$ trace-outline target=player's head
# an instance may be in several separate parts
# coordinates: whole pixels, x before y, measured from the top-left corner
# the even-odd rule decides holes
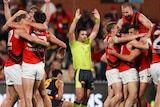
[[[34,18],[35,22],[39,23],[43,23],[42,24],[46,21],[46,16],[44,12],[40,11],[36,11],[34,14]]]
[[[18,22],[19,22],[23,19],[26,19],[26,14],[22,14],[18,16],[17,16],[15,21]]]
[[[120,31],[121,34],[128,34],[129,33],[128,30],[130,26],[130,23],[124,23],[122,26],[121,30]]]
[[[28,12],[29,16],[30,16],[30,20],[33,21],[34,21],[34,14],[36,11],[40,11],[40,8],[36,6],[32,6]]]
[[[82,27],[81,27],[77,29],[76,32],[76,38],[78,41],[85,42],[88,36],[87,29]]]
[[[56,69],[52,71],[52,77],[55,78],[60,79],[61,81],[62,77],[62,71],[58,69]]]
[[[117,35],[118,31],[117,23],[115,22],[110,22],[109,24],[108,22],[106,29],[109,34],[112,34]]]
[[[128,30],[129,34],[133,34],[134,35],[139,34],[139,26],[137,24],[133,24],[131,25],[130,25]]]
[[[123,4],[122,5],[121,7],[122,15],[126,17],[127,20],[131,20],[133,15],[133,11],[132,4],[127,2]]]

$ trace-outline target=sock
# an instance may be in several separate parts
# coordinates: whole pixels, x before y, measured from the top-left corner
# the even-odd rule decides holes
[[[72,107],[80,107],[80,103],[78,103],[74,102],[72,105]]]

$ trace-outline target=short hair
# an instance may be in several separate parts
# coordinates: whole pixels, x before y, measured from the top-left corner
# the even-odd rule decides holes
[[[26,18],[26,14],[22,14],[18,16],[17,16],[15,21],[18,22],[22,21],[21,20],[21,19]]]
[[[27,11],[29,12],[31,10],[35,9],[37,11],[41,10],[40,9],[38,6],[34,5]]]
[[[52,71],[52,77],[57,77],[59,73],[60,74],[62,75],[62,71],[60,69],[56,69]]]
[[[129,29],[133,28],[134,29],[138,31],[139,31],[139,25],[135,24],[131,24],[129,27]]]
[[[83,27],[78,27],[76,30],[76,39],[78,39],[80,32],[81,31],[86,31],[87,29]]]
[[[40,11],[36,11],[34,14],[34,18],[37,23],[44,23],[46,20],[46,16],[44,12]]]
[[[121,7],[126,8],[126,7],[133,8],[133,5],[131,3],[127,2],[126,2],[122,4]]]
[[[110,22],[109,24],[108,22],[106,29],[108,33],[111,33],[112,28],[113,30],[114,25],[118,24],[115,22]]]
[[[84,31],[85,30],[86,32],[87,29],[83,27],[79,27],[78,29],[77,27],[76,34],[79,35],[80,31]]]
[[[125,33],[123,34],[129,33],[128,30],[131,24],[129,23],[124,23],[121,28],[120,33]]]

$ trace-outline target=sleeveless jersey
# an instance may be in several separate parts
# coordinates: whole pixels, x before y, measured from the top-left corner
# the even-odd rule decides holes
[[[43,59],[45,53],[46,47],[44,47],[44,46],[31,43],[30,43],[26,41],[24,44],[23,59],[24,62],[31,64],[35,64],[40,62],[44,60]],[[47,41],[48,37],[47,39],[47,33],[46,31],[42,31],[32,27],[30,27],[30,34],[31,36],[35,36],[45,41]]]
[[[91,55],[91,39],[89,38],[83,43],[82,43],[78,41],[75,40],[74,42],[70,43],[69,44],[71,50],[73,61],[74,68],[75,70],[80,69],[87,70],[91,70],[92,66]]]
[[[140,26],[139,32],[141,33],[145,33],[149,31],[147,29],[144,25],[143,26],[139,20],[139,16],[141,13],[133,11],[133,15],[131,20],[127,20],[125,16],[122,16],[123,23],[137,24]]]
[[[106,55],[108,63],[107,66],[106,70],[109,70],[114,68],[118,68],[119,64],[120,64],[120,62],[119,58],[118,58],[114,56],[109,54],[108,51],[109,50],[111,49],[108,47],[106,49]],[[117,51],[115,52],[120,53],[120,45],[119,44],[116,44],[112,47]],[[110,35],[108,35],[106,39],[106,41],[107,43],[109,39],[113,37]]]
[[[119,71],[122,72],[126,70],[129,70],[131,68],[135,68],[135,60],[134,60],[130,62],[124,61],[122,61],[120,62]],[[127,48],[127,43],[121,46],[121,53],[127,55],[131,54],[130,53],[130,52]]]
[[[141,72],[142,71],[145,69],[150,68],[150,62],[148,60],[148,50],[147,50],[143,52],[136,58],[136,64],[138,67],[137,71]]]
[[[152,49],[152,64],[155,63],[159,63],[160,61],[160,23],[156,24],[155,23],[152,30],[152,34],[151,39],[153,44]]]
[[[9,31],[8,40],[7,46],[8,48],[8,59],[6,61],[5,66],[10,66],[16,64],[21,64],[22,63],[22,59],[23,45],[23,39],[21,38],[16,38],[14,34],[15,29],[13,29]]]
[[[59,86],[56,86],[57,79],[47,79],[45,82],[46,93],[47,93],[51,100],[54,100],[55,96],[58,92],[58,88],[57,87]]]

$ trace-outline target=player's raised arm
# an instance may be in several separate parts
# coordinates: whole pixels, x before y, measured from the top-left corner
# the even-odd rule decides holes
[[[46,5],[45,13],[46,15],[46,19],[45,24],[48,25],[50,18],[50,0],[44,0]]]
[[[18,11],[18,12],[13,15],[13,16],[8,19],[8,20],[2,28],[2,31],[8,30],[9,27],[18,28],[20,27],[18,27],[19,25],[20,24],[13,23],[11,23],[15,21],[14,20],[19,16],[23,14],[25,15],[25,18],[27,13],[28,12],[21,10]]]
[[[9,8],[9,4],[10,0],[3,0],[4,6],[4,13],[6,21],[8,21],[11,16],[11,13]]]

